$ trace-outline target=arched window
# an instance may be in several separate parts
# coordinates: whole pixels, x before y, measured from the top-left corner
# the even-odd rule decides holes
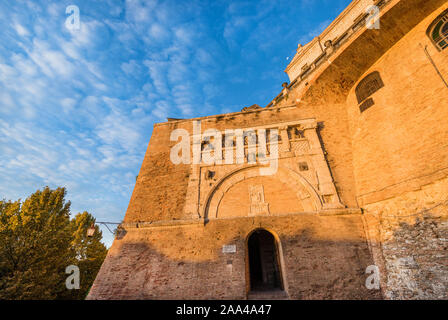
[[[447,10],[433,21],[429,27],[427,33],[431,40],[440,52],[448,47],[448,10]]]
[[[384,86],[384,84],[379,73],[380,72],[375,71],[366,76],[365,78],[360,81],[355,90],[358,102],[360,104],[370,97],[373,94]],[[366,108],[365,109],[360,111],[364,111]]]

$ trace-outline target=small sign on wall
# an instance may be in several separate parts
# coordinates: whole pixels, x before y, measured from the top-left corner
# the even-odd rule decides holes
[[[222,252],[225,253],[236,253],[236,245],[224,245],[222,248]]]

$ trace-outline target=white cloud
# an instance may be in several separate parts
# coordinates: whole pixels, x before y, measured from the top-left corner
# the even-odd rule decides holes
[[[126,0],[125,6],[126,14],[126,19],[133,21],[146,22],[148,21],[147,17],[151,17],[156,8],[157,4],[157,0]]]
[[[0,129],[0,180],[5,181],[0,187],[0,192],[6,196],[27,192],[47,184],[54,186],[69,186],[69,197],[80,210],[89,209],[100,215],[122,217],[149,140],[153,122],[166,121],[167,116],[186,117],[214,113],[224,107],[213,100],[224,94],[222,76],[229,65],[234,65],[226,53],[224,33],[229,41],[260,40],[256,38],[239,39],[241,32],[252,28],[259,18],[273,6],[267,0],[258,5],[232,2],[225,13],[226,20],[212,25],[202,17],[204,8],[200,2],[128,0],[121,2],[109,0],[102,2],[85,1],[81,7],[81,30],[69,30],[63,26],[66,18],[64,2],[15,1],[7,8],[13,8],[12,23],[5,23],[5,31],[0,40],[7,39],[7,51],[0,50]],[[235,66],[232,72],[242,74],[239,66]],[[13,43],[4,35],[14,35]],[[0,12],[5,7],[0,3]]]
[[[15,23],[14,26],[14,28],[18,35],[22,37],[29,36],[29,34],[30,34],[28,30],[20,24],[19,23]]]
[[[0,91],[0,112],[4,112],[8,111],[9,112],[14,107],[14,103],[13,99],[9,93],[5,91]]]
[[[121,69],[128,75],[132,75],[137,73],[140,71],[140,67],[138,63],[134,60],[130,60],[130,61],[122,63],[121,65]]]
[[[31,59],[40,69],[45,75],[52,78],[58,75],[61,76],[66,77],[70,76],[73,72],[74,68],[71,62],[67,60],[66,56],[59,51],[51,50],[46,42],[37,39],[33,39],[33,47],[30,49],[24,48]]]
[[[60,101],[62,102],[60,102],[63,109],[64,113],[69,114],[74,108],[76,104],[76,100],[72,98],[65,98]]]
[[[328,27],[331,22],[331,20],[325,20],[317,25],[317,26],[306,34],[301,36],[298,41],[299,44],[305,45],[318,36]]]
[[[165,101],[161,100],[163,101],[160,101],[156,102],[155,107],[152,112],[152,116],[153,115],[160,121],[166,121],[166,119],[169,113],[169,108],[170,110],[169,104]]]
[[[191,26],[189,27],[180,26],[175,28],[174,31],[177,41],[178,40],[182,43],[191,45],[194,39],[195,35],[195,33]]]
[[[139,146],[140,138],[140,134],[138,129],[132,122],[133,119],[131,119],[116,111],[112,111],[109,115],[105,117],[100,125],[96,129],[96,133],[101,140],[106,144],[111,145],[122,148],[124,150],[131,152]]]
[[[166,40],[169,38],[170,34],[166,27],[158,23],[155,23],[151,25],[149,29],[149,34],[153,40],[160,41]]]
[[[160,95],[164,95],[169,93],[169,91],[167,85],[166,71],[168,67],[168,62],[162,61],[154,61],[146,60],[145,62],[144,60],[144,65],[148,67],[150,76],[156,89]]]
[[[22,76],[23,77],[24,75],[29,77],[36,76],[37,74],[37,68],[35,64],[31,61],[27,59],[22,55],[18,54],[13,54],[11,58],[12,61],[14,66],[14,69],[18,70]]]

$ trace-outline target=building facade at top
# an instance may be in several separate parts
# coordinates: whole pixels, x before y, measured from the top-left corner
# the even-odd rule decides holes
[[[264,108],[254,105],[239,112],[187,120],[175,119],[156,124],[119,234],[115,240],[89,294],[88,299],[322,299],[448,299],[448,3],[444,0],[354,0],[323,33],[305,46],[300,45],[294,58],[286,69],[290,82],[270,104]],[[184,137],[189,138],[181,151],[190,153],[179,163],[173,162],[173,151]],[[267,167],[264,157],[276,154],[277,158],[272,172],[265,174],[261,170]]]

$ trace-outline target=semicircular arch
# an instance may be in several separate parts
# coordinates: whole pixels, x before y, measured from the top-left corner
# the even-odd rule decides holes
[[[218,218],[218,208],[224,196],[229,189],[238,183],[246,179],[262,176],[259,173],[260,166],[256,165],[251,166],[246,166],[242,168],[238,168],[229,173],[218,181],[211,191],[207,195],[202,214],[206,223],[210,219],[214,219]],[[311,184],[300,174],[288,168],[279,167],[276,174],[272,176],[290,187],[297,192],[298,197],[302,202],[305,211],[317,211],[322,209],[322,202],[318,194]]]

